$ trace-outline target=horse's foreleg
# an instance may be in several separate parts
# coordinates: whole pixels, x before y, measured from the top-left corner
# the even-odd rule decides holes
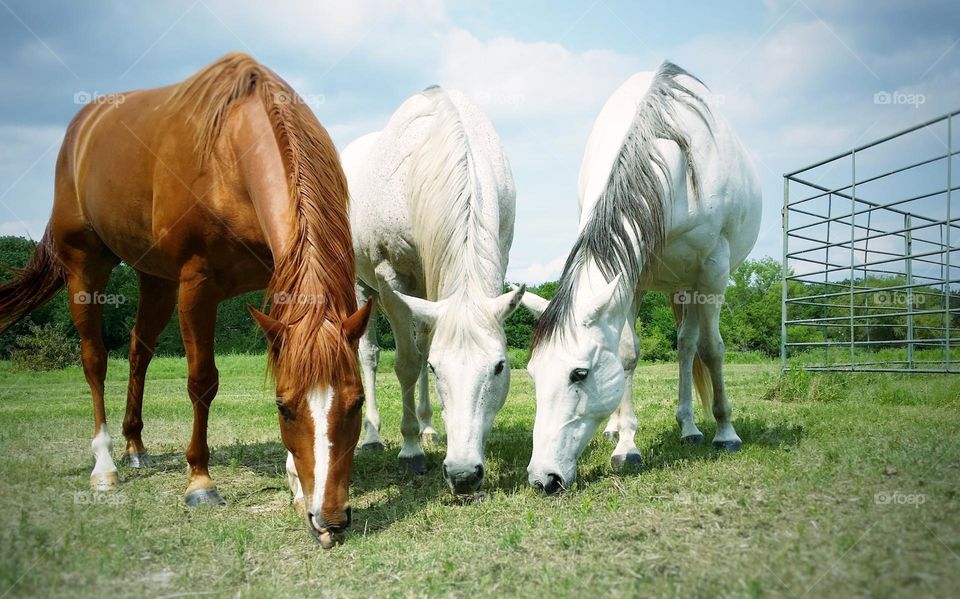
[[[209,451],[207,440],[207,425],[210,406],[218,390],[219,379],[214,357],[214,336],[217,306],[221,296],[215,288],[207,284],[202,276],[182,278],[179,293],[179,312],[180,324],[188,366],[188,392],[194,409],[194,422],[191,440],[186,451],[186,458],[189,465],[189,481],[184,498],[186,504],[191,507],[202,504],[224,504],[223,500],[208,473]]]
[[[419,432],[422,444],[429,446],[435,444],[438,435],[432,424],[433,409],[430,401],[427,359],[429,348],[429,333],[424,326],[418,326],[415,333],[415,341],[420,360],[420,367],[418,377],[418,399],[416,412],[419,425]]]
[[[725,350],[724,343],[720,334],[719,321],[721,307],[720,302],[699,306],[701,331],[698,351],[710,374],[713,390],[713,398],[712,411],[717,424],[717,429],[713,442],[715,448],[730,451],[737,451],[742,443],[731,422],[732,409],[726,395],[723,377],[723,362]]]
[[[618,469],[626,465],[640,465],[642,461],[640,453],[635,444],[635,439],[637,428],[637,419],[634,412],[633,395],[633,377],[638,359],[639,343],[634,328],[635,318],[628,318],[621,336],[619,353],[625,376],[624,389],[620,404],[611,419],[611,423],[615,421],[617,429],[617,444],[611,458],[611,464],[613,468]]]
[[[92,444],[95,462],[91,475],[91,487],[97,491],[107,491],[115,488],[119,482],[117,470],[112,457],[112,441],[107,429],[104,401],[104,384],[107,368],[107,353],[102,337],[102,325],[104,305],[103,295],[112,265],[101,266],[90,261],[76,267],[68,267],[69,304],[72,318],[81,340],[81,358],[84,374],[92,394],[94,418],[94,434]]]
[[[359,343],[359,354],[365,399],[364,404],[364,436],[360,446],[360,450],[369,450],[382,451],[384,447],[380,433],[381,422],[377,403],[376,380],[376,374],[379,363],[380,348],[377,343],[376,318],[377,301],[373,293],[358,285],[358,305],[362,305],[366,301],[372,301],[368,325]]]
[[[676,419],[681,430],[681,442],[700,444],[703,440],[703,435],[695,424],[692,404],[693,384],[693,364],[696,356],[700,333],[698,312],[693,305],[687,305],[683,311],[683,316],[678,331],[679,392],[679,402],[676,414]]]
[[[157,338],[168,323],[176,302],[176,284],[139,272],[139,303],[135,326],[131,333],[131,339],[129,353],[129,377],[125,418],[123,422],[123,433],[127,442],[127,464],[131,467],[136,468],[152,466],[153,463],[144,446],[141,435],[143,426],[142,409],[145,375],[156,348]]]

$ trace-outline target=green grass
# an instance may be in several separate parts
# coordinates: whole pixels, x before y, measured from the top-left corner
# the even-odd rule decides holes
[[[291,506],[283,472],[284,456],[262,356],[221,356],[221,391],[211,415],[212,474],[229,503],[226,507],[189,510],[180,503],[186,477],[183,451],[192,423],[183,359],[157,358],[148,377],[144,439],[157,461],[157,468],[137,472],[120,465],[123,487],[113,496],[96,496],[87,491],[92,423],[88,390],[79,369],[42,374],[13,372],[0,362],[0,596],[289,596],[632,595],[655,596],[953,595],[960,584],[960,436],[960,376],[791,374],[782,381],[773,361],[727,366],[727,381],[744,450],[728,455],[679,444],[674,416],[677,375],[673,364],[639,367],[635,383],[644,468],[617,474],[607,466],[612,444],[596,437],[581,460],[579,483],[561,497],[542,498],[525,485],[534,407],[532,386],[524,371],[514,371],[510,399],[498,417],[487,454],[486,501],[464,506],[449,498],[439,474],[443,445],[428,450],[430,472],[421,478],[399,473],[394,461],[399,442],[398,384],[390,372],[380,374],[379,389],[387,453],[358,455],[352,490],[354,527],[346,545],[324,552],[311,540]],[[126,362],[112,359],[107,386],[108,413],[117,459],[122,455],[121,422],[126,385]],[[714,423],[698,418],[709,440]]]

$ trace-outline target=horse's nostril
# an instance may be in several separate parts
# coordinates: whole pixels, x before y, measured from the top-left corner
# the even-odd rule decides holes
[[[560,475],[553,473],[548,473],[546,479],[546,484],[542,484],[542,489],[546,494],[551,495],[555,494],[564,489],[563,479]]]

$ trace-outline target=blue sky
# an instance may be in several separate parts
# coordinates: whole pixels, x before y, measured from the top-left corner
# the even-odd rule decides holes
[[[652,70],[667,57],[701,77],[717,96],[716,103],[737,130],[757,164],[764,186],[764,224],[753,256],[779,255],[782,173],[920,121],[960,107],[960,3],[951,0],[858,2],[842,0],[782,0],[710,2],[545,2],[445,2],[441,0],[259,3],[223,0],[193,0],[161,2],[39,2],[0,0],[0,234],[41,235],[51,208],[55,156],[67,122],[78,109],[75,97],[174,83],[229,50],[247,51],[282,75],[307,99],[340,148],[359,136],[382,127],[396,107],[411,94],[433,83],[463,90],[489,115],[503,140],[518,185],[516,231],[508,278],[535,282],[556,277],[576,232],[576,180],[583,148],[595,115],[611,92],[633,72]],[[899,92],[913,102],[876,103],[876,93]]]

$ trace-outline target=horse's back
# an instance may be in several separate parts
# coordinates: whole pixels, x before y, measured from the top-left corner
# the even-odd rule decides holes
[[[700,112],[683,105],[675,106],[677,128],[689,139],[690,157],[686,156],[675,142],[661,138],[655,144],[668,169],[660,183],[673,194],[666,199],[665,240],[656,271],[647,274],[648,288],[673,291],[696,285],[700,266],[707,260],[723,258],[729,261],[731,270],[740,264],[752,249],[759,231],[761,200],[759,180],[755,167],[732,128],[716,107],[709,104],[710,92],[700,81],[681,74],[680,83],[710,108]],[[597,119],[587,145],[580,173],[581,226],[589,216],[589,212],[608,184],[613,166],[632,127],[638,105],[652,85],[656,72],[634,74],[609,98]],[[699,187],[694,191],[689,166],[692,162]]]

